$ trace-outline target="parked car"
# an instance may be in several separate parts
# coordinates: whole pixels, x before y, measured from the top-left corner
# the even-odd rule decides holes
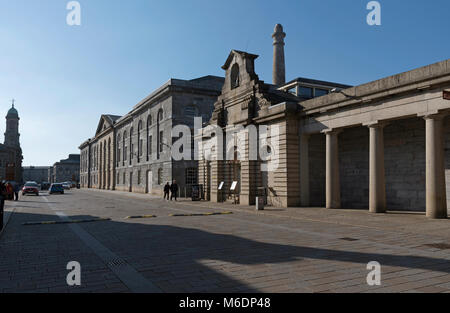
[[[33,194],[37,196],[39,196],[39,187],[37,183],[35,182],[27,182],[22,189],[22,195]]]
[[[49,194],[64,194],[64,189],[63,184],[58,184],[54,183],[53,185],[52,183],[49,189]]]
[[[48,190],[50,186],[50,183],[48,182],[42,182],[41,185],[41,190]]]
[[[63,182],[62,185],[65,190],[70,190],[71,188],[71,183],[69,182]]]

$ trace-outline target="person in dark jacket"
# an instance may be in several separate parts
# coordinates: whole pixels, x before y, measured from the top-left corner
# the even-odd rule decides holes
[[[17,183],[16,182],[13,186],[14,192],[14,201],[18,201],[19,197],[19,193],[21,189],[19,184]]]
[[[175,179],[170,187],[171,194],[170,201],[171,199],[171,202],[174,197],[176,202],[177,200],[178,186],[176,182],[176,181]]]
[[[171,187],[169,182],[167,182],[167,183],[164,187],[164,199],[167,200],[165,199],[169,200],[169,193],[171,189]]]

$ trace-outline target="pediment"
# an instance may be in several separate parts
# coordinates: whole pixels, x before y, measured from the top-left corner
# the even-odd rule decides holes
[[[96,132],[96,136],[109,128],[110,128],[113,126],[110,120],[105,117],[107,116],[103,115],[102,115],[98,124],[97,130]]]

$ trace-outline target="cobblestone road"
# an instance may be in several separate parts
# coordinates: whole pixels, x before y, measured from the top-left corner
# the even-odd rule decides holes
[[[372,215],[366,212],[346,210],[329,211],[322,209],[283,209],[271,208],[258,214],[249,207],[237,207],[224,204],[196,203],[186,200],[172,203],[142,195],[119,192],[75,190],[61,196],[42,194],[38,197],[22,197],[20,202],[7,204],[7,211],[15,209],[0,240],[0,292],[450,292],[450,220],[432,221],[419,214],[395,213]],[[66,282],[67,264],[70,260],[81,263],[81,287],[69,287]],[[366,281],[368,273],[367,264],[374,260],[381,264],[381,286],[369,286]],[[59,221],[55,224],[22,225],[26,222]],[[70,221],[99,219],[111,219],[84,223],[66,223]],[[232,212],[232,214],[207,215],[214,212]],[[126,219],[130,216],[146,216],[142,218]]]

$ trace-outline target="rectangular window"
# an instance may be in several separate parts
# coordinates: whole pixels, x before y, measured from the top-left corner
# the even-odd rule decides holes
[[[140,139],[139,150],[139,156],[142,156],[143,154],[143,139]]]
[[[329,91],[325,89],[320,89],[316,88],[315,91],[315,97],[318,97],[326,95],[330,92]]]
[[[160,145],[159,148],[159,152],[162,153],[163,151],[163,131],[160,131],[159,136],[160,137],[159,140]]]
[[[152,154],[152,136],[149,136],[148,141],[149,139],[148,146],[148,155],[151,156]]]
[[[198,184],[198,173],[196,168],[187,168],[185,171],[185,184],[188,185],[193,185]]]
[[[142,184],[141,183],[141,172],[139,169],[138,174],[138,185]]]
[[[299,86],[299,96],[301,97],[308,98],[312,98],[313,96],[313,89],[309,87]]]

